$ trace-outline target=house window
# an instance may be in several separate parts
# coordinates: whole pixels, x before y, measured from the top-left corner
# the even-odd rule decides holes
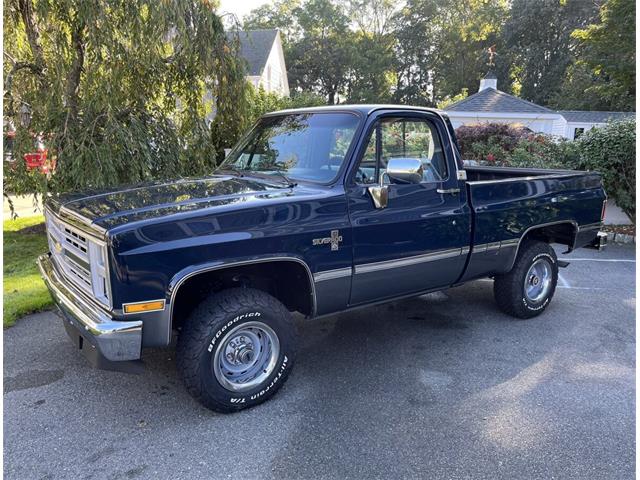
[[[574,131],[574,139],[577,139],[584,134],[585,128],[575,128]]]

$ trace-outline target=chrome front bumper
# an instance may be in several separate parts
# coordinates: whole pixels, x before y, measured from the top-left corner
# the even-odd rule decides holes
[[[61,281],[61,277],[50,257],[50,253],[38,257],[38,265],[42,276],[55,302],[65,317],[65,326],[72,340],[78,341],[78,346],[92,363],[99,367],[103,367],[102,363],[136,360],[140,359],[142,340],[142,321],[117,321],[97,305],[92,305],[79,294],[72,291],[72,287],[67,286]]]

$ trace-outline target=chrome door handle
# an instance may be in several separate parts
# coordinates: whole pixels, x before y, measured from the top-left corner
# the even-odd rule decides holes
[[[460,189],[458,188],[452,188],[448,189],[437,189],[437,193],[442,194],[456,194],[460,192]]]

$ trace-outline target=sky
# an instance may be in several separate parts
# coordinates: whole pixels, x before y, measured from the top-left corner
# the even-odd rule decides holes
[[[268,0],[220,0],[220,6],[219,10],[220,14],[229,13],[235,14],[240,21],[247,14],[252,10],[262,5],[268,3],[272,3]]]

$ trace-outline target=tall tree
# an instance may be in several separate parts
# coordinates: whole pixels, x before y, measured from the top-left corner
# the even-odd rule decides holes
[[[437,28],[435,26],[435,19],[438,12],[438,0],[408,0],[405,6],[394,18],[394,29],[396,40],[395,44],[394,67],[396,74],[396,83],[393,90],[393,102],[417,105],[433,105],[433,99],[431,95],[431,74],[435,67],[436,57]]]
[[[436,100],[457,95],[464,89],[471,92],[477,91],[479,81],[487,72],[487,49],[499,42],[499,35],[507,17],[508,11],[506,0],[469,0],[462,2],[455,0],[441,0],[437,3],[437,11],[433,18],[435,33],[435,65],[433,73],[433,95]]]
[[[503,44],[508,48],[507,54],[513,64],[512,72],[520,86],[519,93],[521,97],[539,104],[546,105],[559,91],[568,66],[573,62],[572,54],[576,42],[570,37],[573,31],[588,24],[598,12],[598,5],[595,1],[575,0],[538,0],[534,2],[527,0],[512,0],[509,19],[505,24],[502,35]]]
[[[383,36],[393,32],[394,24],[394,19],[399,9],[397,0],[346,0],[347,13],[351,19],[354,26],[362,32],[370,34],[374,36]]]
[[[326,96],[328,104],[333,104],[339,102],[339,95],[344,92],[347,84],[347,75],[352,63],[352,33],[349,28],[349,19],[340,7],[335,5],[331,0],[309,0],[294,11],[302,35],[301,39],[297,41],[288,49],[290,55],[289,62],[289,84],[296,90],[302,91],[306,90],[316,92]]]
[[[376,35],[369,32],[360,31],[351,35],[350,49],[353,53],[347,85],[347,101],[351,103],[385,103],[391,100],[391,89],[396,83],[396,74],[394,70],[393,39],[390,35]]]
[[[33,149],[33,135],[40,133],[44,136],[49,156],[57,159],[58,170],[49,183],[50,188],[65,189],[107,186],[120,183],[210,171],[215,162],[215,141],[206,122],[207,106],[204,99],[209,91],[209,109],[217,110],[215,124],[223,124],[230,116],[243,113],[229,109],[245,94],[246,82],[241,64],[236,61],[237,46],[227,41],[220,18],[215,14],[216,3],[204,0],[164,0],[161,8],[151,0],[9,0],[4,7],[4,71],[5,75],[4,118],[17,127],[14,159]],[[5,169],[5,187],[20,192],[42,187],[41,176],[26,172],[22,161],[14,169]],[[19,113],[25,108],[32,112],[28,123]]]
[[[386,102],[390,100],[392,87],[396,84],[396,72],[394,66],[394,46],[396,42],[394,28],[394,18],[397,14],[398,10],[397,2],[390,0],[350,0],[345,3],[352,27],[356,32],[350,37],[353,54],[348,87],[348,102],[363,103]]]
[[[635,69],[636,61],[635,38],[635,0],[608,0],[600,9],[598,22],[573,32],[572,37],[578,40],[581,53],[579,65],[587,67],[593,76],[592,82],[585,90],[590,94],[595,94],[602,102],[614,109],[627,110],[635,110],[635,84],[636,80]]]
[[[301,5],[301,0],[275,0],[274,2],[265,4],[253,10],[243,18],[242,25],[245,30],[268,29],[279,29],[282,37],[285,49],[289,43],[300,39],[301,35],[300,26],[297,18],[297,14]]]

